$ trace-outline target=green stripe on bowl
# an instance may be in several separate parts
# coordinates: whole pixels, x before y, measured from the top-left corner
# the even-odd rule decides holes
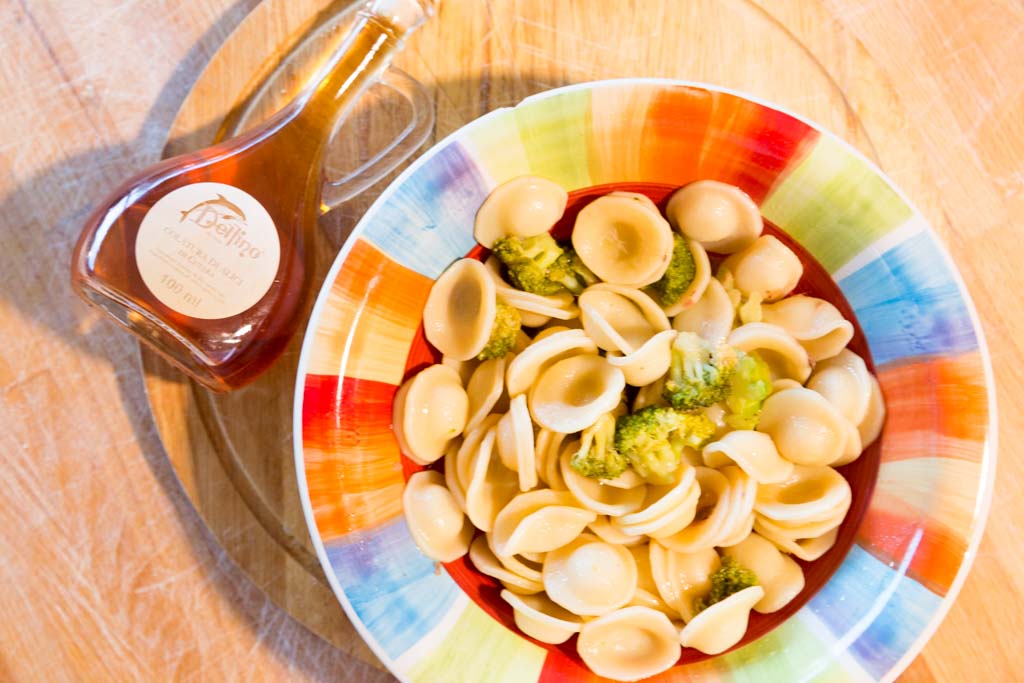
[[[556,96],[539,99],[529,99],[514,109],[517,127],[531,167],[531,173],[549,178],[568,190],[586,187],[593,184],[589,172],[589,152],[586,128],[590,128],[590,93],[586,90],[573,90]],[[569,121],[581,122],[586,121],[588,125],[565,125]]]
[[[719,663],[726,672],[727,679],[732,683],[762,683],[766,681],[791,681],[794,672],[809,673],[818,670],[812,676],[800,679],[831,683],[850,683],[858,679],[845,670],[841,663],[830,650],[834,642],[826,628],[814,628],[796,614],[774,630],[747,646],[723,656]]]
[[[432,683],[439,681],[493,682],[524,683],[537,681],[543,666],[547,651],[511,631],[470,601],[465,610],[447,636],[435,650],[413,665],[408,673],[410,681]],[[458,672],[458,678],[453,678],[453,672]]]
[[[886,182],[866,163],[847,149],[839,140],[824,133],[810,154],[778,183],[762,205],[761,212],[768,219],[795,237],[831,274],[867,247],[912,217],[912,210]]]
[[[521,140],[515,110],[508,108],[492,112],[465,128],[464,141],[467,149],[478,165],[496,185],[513,178],[532,173],[530,162]]]

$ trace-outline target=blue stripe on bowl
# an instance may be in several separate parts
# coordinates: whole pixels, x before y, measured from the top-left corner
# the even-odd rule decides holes
[[[854,545],[838,570],[824,587],[811,599],[806,608],[840,640],[839,652],[848,648],[863,668],[874,676],[880,677],[890,670],[920,635],[943,599],[897,569],[879,561],[858,545]],[[917,545],[913,543],[908,552],[911,556]]]
[[[441,149],[425,163],[417,168],[375,209],[364,218],[366,230],[363,236],[399,263],[434,280],[453,261],[463,256],[476,244],[471,231],[464,228],[473,224],[476,212],[488,193],[487,182],[473,159],[459,143],[453,141]]]
[[[327,555],[333,570],[355,612],[390,658],[396,658],[412,646],[437,625],[452,606],[460,589],[445,571],[436,572],[434,562],[422,554],[412,541],[405,519],[401,517],[386,525],[349,534],[342,542],[325,544]]]
[[[948,355],[975,350],[978,346],[967,307],[932,235],[922,232],[895,246],[838,283],[855,312],[867,338],[875,363],[879,365],[904,358],[939,354]]]

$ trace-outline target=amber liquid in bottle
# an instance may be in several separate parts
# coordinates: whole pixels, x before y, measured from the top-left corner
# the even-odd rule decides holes
[[[406,35],[426,16],[422,14],[406,24],[410,10],[429,13],[430,5],[412,0],[399,0],[405,13],[361,12],[352,31],[309,86],[292,103],[255,129],[207,149],[165,160],[126,182],[91,216],[76,247],[72,265],[72,286],[89,302],[99,307],[198,381],[217,391],[235,389],[253,380],[278,358],[295,332],[310,292],[312,234],[320,214],[321,160],[329,133],[371,83],[379,76]],[[386,10],[396,2],[382,0]]]

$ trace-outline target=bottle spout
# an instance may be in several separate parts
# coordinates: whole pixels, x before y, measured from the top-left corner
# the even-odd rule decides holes
[[[437,0],[372,0],[364,11],[368,14],[381,18],[394,27],[398,32],[406,34],[416,29],[435,13],[438,4]]]
[[[433,15],[437,4],[435,0],[370,0],[359,12],[350,32],[345,36],[296,101],[302,111],[298,118],[315,122],[314,128],[321,133],[328,131],[350,111],[361,94],[378,79],[393,57],[402,47],[406,38]]]

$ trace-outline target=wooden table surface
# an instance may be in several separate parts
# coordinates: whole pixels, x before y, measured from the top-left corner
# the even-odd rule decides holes
[[[0,320],[0,500],[0,681],[331,680],[387,680],[385,675],[327,645],[263,596],[217,545],[184,496],[162,450],[146,401],[134,341],[78,303],[67,286],[70,252],[89,206],[117,181],[157,159],[178,106],[217,47],[257,0],[2,0],[0,4]],[[907,141],[877,153],[882,166],[905,188],[949,245],[980,311],[996,371],[1000,414],[1000,461],[988,529],[962,594],[929,644],[904,675],[902,681],[1006,681],[1018,679],[1024,628],[1024,535],[1015,522],[1024,518],[1024,449],[1014,437],[1024,432],[1019,406],[1024,399],[1024,316],[1018,314],[1024,280],[1024,228],[1024,6],[1019,1],[879,0],[776,0],[760,3],[766,13],[785,17],[784,26],[827,71],[855,50],[866,52],[891,87],[891,102],[859,97],[856,74],[836,79],[870,140],[873,126],[890,126],[897,110]],[[476,0],[447,0],[449,13]]]

